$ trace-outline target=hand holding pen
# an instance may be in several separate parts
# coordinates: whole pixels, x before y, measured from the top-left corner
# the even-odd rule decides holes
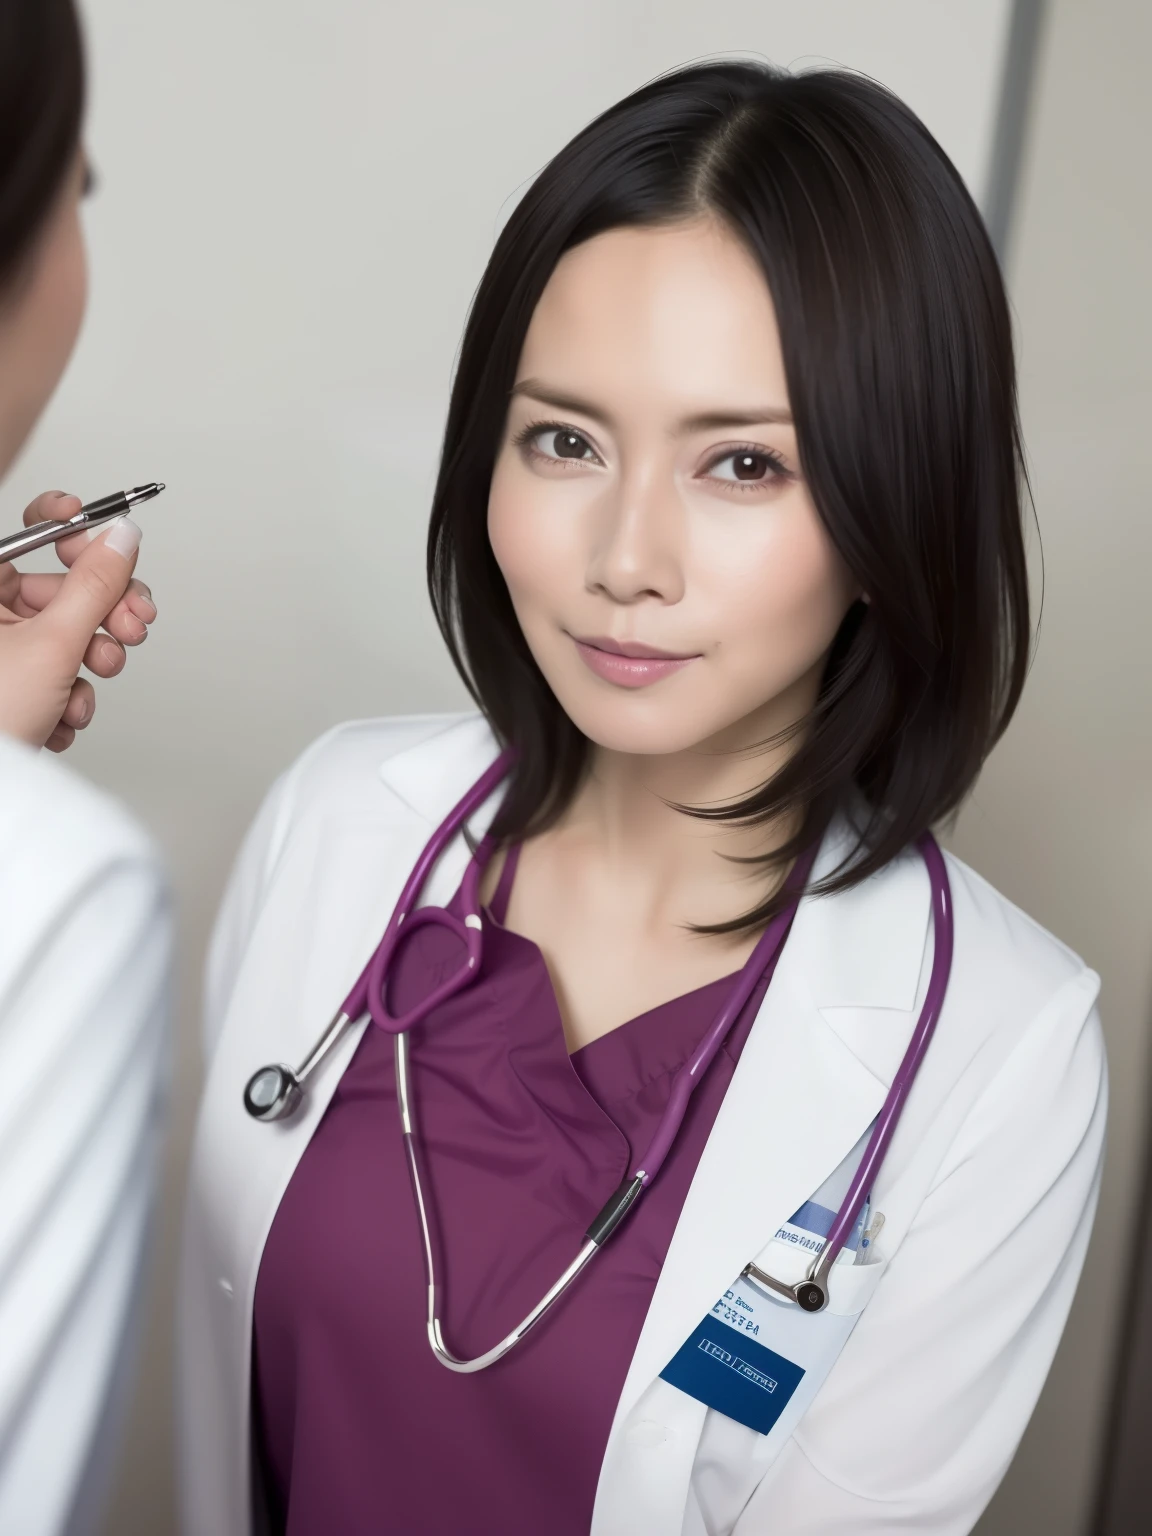
[[[61,752],[73,743],[76,731],[90,723],[96,706],[93,684],[78,676],[81,665],[99,678],[112,678],[125,667],[126,647],[142,643],[157,612],[148,587],[132,578],[142,530],[125,515],[130,506],[158,494],[162,486],[147,486],[82,507],[78,497],[50,491],[36,498],[24,512],[25,532],[0,541],[0,730],[34,745]],[[69,568],[65,574],[20,574],[8,562],[13,556],[55,541],[61,562]]]

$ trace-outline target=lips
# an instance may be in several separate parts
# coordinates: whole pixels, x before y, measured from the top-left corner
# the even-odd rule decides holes
[[[633,688],[648,686],[686,667],[699,658],[698,654],[677,654],[635,641],[616,641],[608,637],[573,638],[578,653],[589,670],[602,679],[618,686]]]

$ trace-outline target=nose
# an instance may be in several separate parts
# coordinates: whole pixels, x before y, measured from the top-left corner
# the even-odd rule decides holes
[[[684,594],[683,533],[683,512],[671,475],[666,476],[653,466],[623,478],[607,492],[596,513],[585,582],[590,591],[608,597],[616,603],[629,605],[650,598],[667,604],[679,601]]]

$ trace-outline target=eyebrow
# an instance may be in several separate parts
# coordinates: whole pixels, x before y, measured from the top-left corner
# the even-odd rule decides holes
[[[793,425],[791,412],[781,406],[767,406],[751,410],[731,409],[715,410],[692,415],[679,421],[675,430],[677,436],[700,431],[716,430],[731,426],[749,426],[765,424]],[[527,378],[517,383],[511,391],[511,398],[524,397],[559,410],[584,415],[611,431],[614,424],[610,414],[592,403],[577,396],[555,388],[536,378]]]

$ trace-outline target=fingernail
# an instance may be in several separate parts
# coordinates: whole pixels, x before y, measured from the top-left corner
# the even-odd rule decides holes
[[[113,521],[105,537],[106,546],[125,558],[130,558],[140,544],[142,537],[142,529],[130,518],[125,516]]]
[[[151,612],[151,619],[145,621],[149,623],[155,620],[158,612],[156,605],[150,594],[146,590],[139,595],[143,605]]]
[[[79,716],[75,723],[76,728],[81,728],[88,722],[91,712],[91,708],[88,702],[85,701],[81,704]]]
[[[137,640],[142,639],[147,635],[148,631],[146,624],[134,615],[130,614],[126,616],[125,625],[130,637]]]
[[[106,665],[110,666],[114,666],[118,664],[121,658],[121,652],[119,647],[112,642],[108,642],[103,645],[101,649],[101,654]]]

